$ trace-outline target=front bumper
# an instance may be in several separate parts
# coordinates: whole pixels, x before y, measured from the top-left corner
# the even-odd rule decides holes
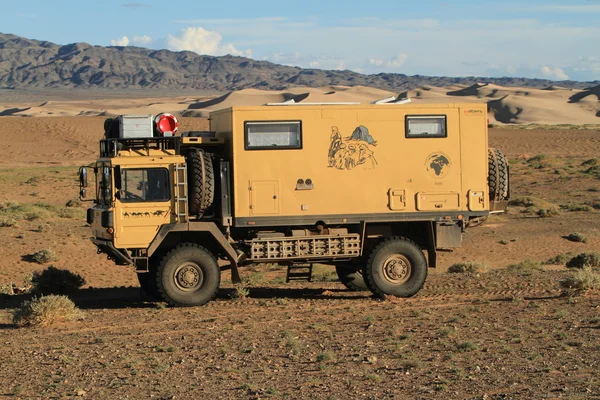
[[[108,258],[113,261],[118,265],[132,265],[133,263],[130,257],[123,253],[114,246],[111,240],[107,240],[95,238],[90,238],[91,242],[95,244],[98,248],[98,253],[103,253],[107,254]]]

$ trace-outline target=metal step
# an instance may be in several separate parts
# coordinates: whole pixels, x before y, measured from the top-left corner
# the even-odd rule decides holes
[[[292,264],[288,266],[286,277],[286,282],[295,281],[305,281],[312,282],[312,264]]]

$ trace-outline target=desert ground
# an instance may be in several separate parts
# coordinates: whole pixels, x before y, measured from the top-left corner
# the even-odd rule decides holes
[[[481,226],[467,229],[461,249],[439,255],[439,268],[431,271],[424,289],[412,299],[374,299],[366,292],[350,292],[336,280],[329,266],[318,266],[314,282],[285,284],[285,271],[269,264],[242,271],[248,295],[237,299],[227,273],[217,299],[204,307],[180,309],[153,302],[144,296],[131,269],[117,266],[95,253],[85,221],[85,205],[74,200],[78,193],[77,168],[95,160],[105,115],[145,110],[144,104],[159,104],[146,112],[173,111],[198,116],[180,118],[183,130],[206,130],[208,122],[201,113],[218,104],[234,100],[240,94],[231,94],[186,113],[192,105],[207,102],[211,98],[113,99],[109,102],[90,100],[50,100],[27,111],[36,118],[20,117],[17,111],[0,119],[0,284],[23,286],[32,273],[53,265],[82,275],[87,283],[72,299],[84,312],[84,319],[48,327],[18,327],[12,323],[12,310],[31,297],[28,293],[0,296],[0,398],[217,398],[266,398],[465,399],[600,398],[600,293],[592,291],[583,296],[564,296],[558,281],[571,275],[563,259],[549,264],[555,256],[600,251],[600,128],[581,124],[598,124],[598,103],[572,104],[586,116],[574,121],[554,121],[533,109],[520,112],[520,116],[537,113],[532,122],[569,124],[573,126],[500,126],[489,129],[490,146],[501,149],[510,160],[512,198],[519,200],[503,215],[492,216]],[[467,261],[486,265],[476,273],[454,274],[446,272],[452,264]],[[31,254],[43,249],[53,250],[57,260],[42,265],[31,261]],[[34,102],[22,98],[0,105],[0,111],[33,107]],[[586,243],[568,241],[564,236],[577,232],[587,237]],[[286,100],[282,94],[271,93],[268,102]],[[373,91],[369,100],[386,97],[386,93]],[[572,96],[556,90],[563,102]],[[242,99],[253,105],[251,95]],[[171,103],[172,109],[159,108]]]

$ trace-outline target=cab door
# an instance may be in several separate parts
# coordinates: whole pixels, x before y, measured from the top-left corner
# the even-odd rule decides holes
[[[121,166],[120,171],[120,187],[115,197],[115,244],[117,248],[147,248],[156,235],[161,226],[171,222],[173,206],[173,196],[171,188],[171,182],[173,174],[171,166],[155,166],[151,168],[130,166]]]

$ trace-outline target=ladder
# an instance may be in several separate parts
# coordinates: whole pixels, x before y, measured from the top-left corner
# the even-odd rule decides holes
[[[312,263],[307,264],[289,264],[288,267],[286,277],[286,282],[288,283],[291,281],[306,281],[311,282],[312,278]]]
[[[174,213],[178,222],[188,222],[188,217],[187,172],[186,164],[175,164],[174,183]]]

